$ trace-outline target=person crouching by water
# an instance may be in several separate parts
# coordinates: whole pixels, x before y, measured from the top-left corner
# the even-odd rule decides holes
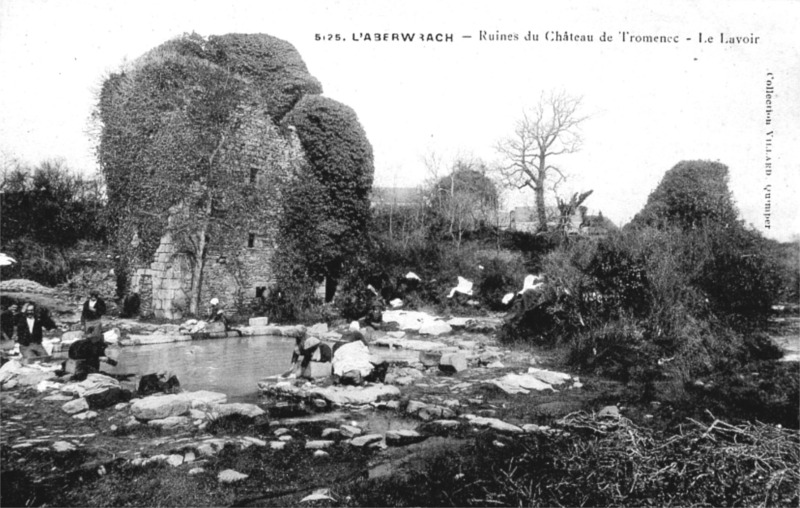
[[[98,291],[91,291],[89,297],[84,303],[81,315],[81,323],[84,332],[87,337],[96,335],[102,337],[102,317],[106,312],[106,306],[104,302],[99,296]]]
[[[225,333],[231,331],[237,333],[239,337],[243,336],[241,330],[231,327],[230,322],[227,317],[224,310],[221,305],[218,298],[212,298],[209,303],[210,303],[208,314],[206,320],[209,323],[220,323],[223,325]]]
[[[50,356],[42,345],[43,335],[43,329],[51,330],[56,328],[55,323],[45,314],[37,311],[36,307],[31,301],[23,306],[22,315],[17,324],[17,340],[24,364],[34,359],[44,359]]]
[[[222,323],[224,325],[226,332],[229,328],[228,320],[217,298],[212,298],[210,302],[209,313],[208,311],[207,322],[211,323],[218,322]]]
[[[281,377],[287,377],[293,374],[296,377],[311,379],[315,377],[323,377],[330,374],[332,354],[331,349],[328,345],[323,343],[317,337],[308,337],[304,334],[296,338],[296,345],[291,358],[291,368]]]
[[[71,380],[76,381],[82,381],[91,373],[95,373],[99,372],[100,366],[100,358],[106,356],[106,349],[108,345],[104,340],[103,335],[95,333],[73,343],[68,350],[68,357],[72,362],[68,362],[65,370],[73,374]],[[113,366],[117,365],[116,361],[108,357],[105,361]]]

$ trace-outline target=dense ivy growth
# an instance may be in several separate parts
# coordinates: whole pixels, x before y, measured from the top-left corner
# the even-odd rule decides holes
[[[339,278],[344,263],[351,254],[364,248],[369,210],[369,194],[373,178],[373,153],[365,133],[352,109],[331,99],[319,96],[305,96],[284,121],[294,127],[303,147],[308,163],[295,188],[289,191],[289,198],[284,202],[287,209],[282,226],[283,233],[298,253],[314,252],[307,256],[306,268],[311,276],[318,279],[326,276],[331,284]],[[333,296],[329,289],[327,300]]]
[[[354,239],[364,234],[372,176],[372,150],[354,113],[348,107],[316,95],[322,90],[318,81],[309,74],[299,54],[288,42],[263,34],[232,34],[205,38],[193,33],[174,39],[148,52],[124,70],[109,77],[104,84],[98,106],[98,116],[103,125],[98,153],[100,164],[108,183],[109,204],[108,214],[115,245],[124,258],[121,269],[150,260],[163,234],[170,230],[196,268],[203,262],[209,242],[218,247],[241,244],[242,231],[256,229],[286,213],[278,244],[277,268],[283,267],[281,286],[311,289],[313,280],[339,272],[342,262],[357,245]],[[287,148],[293,141],[290,125],[295,125],[305,153],[296,153],[288,163],[290,175],[279,181],[252,180],[253,161],[243,158],[256,156],[269,174],[286,165]],[[242,146],[239,131],[254,120],[262,135],[271,127],[269,138],[257,140],[258,146]],[[199,281],[202,270],[195,268],[195,281]]]
[[[631,223],[632,227],[650,226],[662,228],[668,226],[677,226],[685,230],[696,228],[706,225],[725,226],[732,225],[736,222],[737,214],[727,183],[728,177],[728,167],[718,162],[706,161],[682,161],[666,173],[657,188],[651,193],[645,206],[634,218]]]

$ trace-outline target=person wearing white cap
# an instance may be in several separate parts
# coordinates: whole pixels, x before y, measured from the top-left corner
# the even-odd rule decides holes
[[[210,322],[221,322],[225,325],[225,329],[228,330],[228,321],[225,315],[224,310],[220,307],[218,298],[213,298],[209,301],[210,305],[207,321]]]

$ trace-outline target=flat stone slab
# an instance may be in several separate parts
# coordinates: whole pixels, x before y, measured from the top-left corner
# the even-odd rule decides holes
[[[555,391],[552,385],[544,382],[530,374],[519,374],[509,373],[501,378],[485,381],[486,383],[493,384],[507,393],[513,394],[517,393],[528,394],[532,390],[540,391],[549,389]]]
[[[188,427],[192,425],[192,422],[190,418],[183,416],[171,416],[166,418],[160,419],[156,419],[148,421],[148,426],[158,427],[164,429],[172,429],[177,428]]]
[[[132,334],[125,340],[121,341],[121,345],[128,346],[134,346],[156,344],[190,341],[192,340],[191,335],[185,334],[154,334],[156,333],[148,335]]]
[[[334,445],[336,441],[328,440],[315,440],[311,441],[307,441],[305,447],[307,449],[316,449],[314,450],[324,449]]]
[[[531,367],[528,370],[528,374],[550,385],[557,385],[562,384],[572,379],[571,375],[564,373]]]
[[[231,469],[226,470],[222,471],[218,474],[218,481],[221,483],[232,483],[240,481],[246,479],[249,475],[244,474]]]
[[[255,404],[243,403],[230,403],[226,404],[218,404],[212,409],[221,416],[225,416],[233,414],[239,414],[244,416],[253,417],[264,415],[266,412],[261,408]]]
[[[379,442],[383,440],[384,436],[380,434],[369,434],[357,437],[352,439],[347,442],[353,446],[360,447],[367,446],[371,444]]]
[[[279,397],[285,397],[303,399],[323,399],[335,405],[356,404],[369,404],[385,398],[395,398],[400,396],[400,390],[395,386],[380,384],[372,384],[364,386],[337,386],[319,387],[309,383],[299,386],[294,385],[291,381],[273,383],[266,381],[261,381],[258,386],[267,393]]]
[[[431,321],[423,324],[420,328],[418,333],[421,335],[430,335],[437,336],[450,333],[452,332],[452,327],[444,321]]]
[[[131,405],[131,414],[141,420],[150,420],[163,419],[172,416],[180,416],[186,414],[191,407],[191,401],[180,394],[174,395],[155,395],[135,400]]]
[[[495,418],[479,417],[475,417],[470,419],[469,420],[469,424],[474,426],[487,427],[503,432],[520,433],[524,432],[522,428]]]
[[[390,446],[404,446],[424,441],[428,436],[421,434],[415,430],[405,429],[403,430],[390,430],[386,432],[385,437],[386,444]]]
[[[376,339],[372,345],[393,348],[399,348],[420,351],[434,351],[448,348],[449,346],[440,342],[420,340],[400,338],[384,337]]]
[[[269,325],[267,326],[255,326],[241,327],[237,328],[242,332],[243,335],[252,336],[273,336],[296,337],[303,336],[306,332],[306,328],[300,325],[286,326],[279,326]]]

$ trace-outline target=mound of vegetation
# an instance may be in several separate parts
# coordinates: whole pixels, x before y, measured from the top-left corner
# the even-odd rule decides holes
[[[564,344],[569,348],[571,362],[577,367],[636,385],[645,399],[684,397],[684,385],[704,376],[722,373],[733,376],[752,361],[771,359],[781,355],[768,340],[760,340],[755,331],[762,328],[780,292],[781,284],[773,244],[739,222],[727,186],[727,168],[722,164],[703,161],[686,161],[670,170],[630,225],[598,242],[580,241],[563,244],[543,258],[543,271],[548,282],[543,292],[520,300],[502,330],[501,338],[508,341],[533,341],[543,345]]]

